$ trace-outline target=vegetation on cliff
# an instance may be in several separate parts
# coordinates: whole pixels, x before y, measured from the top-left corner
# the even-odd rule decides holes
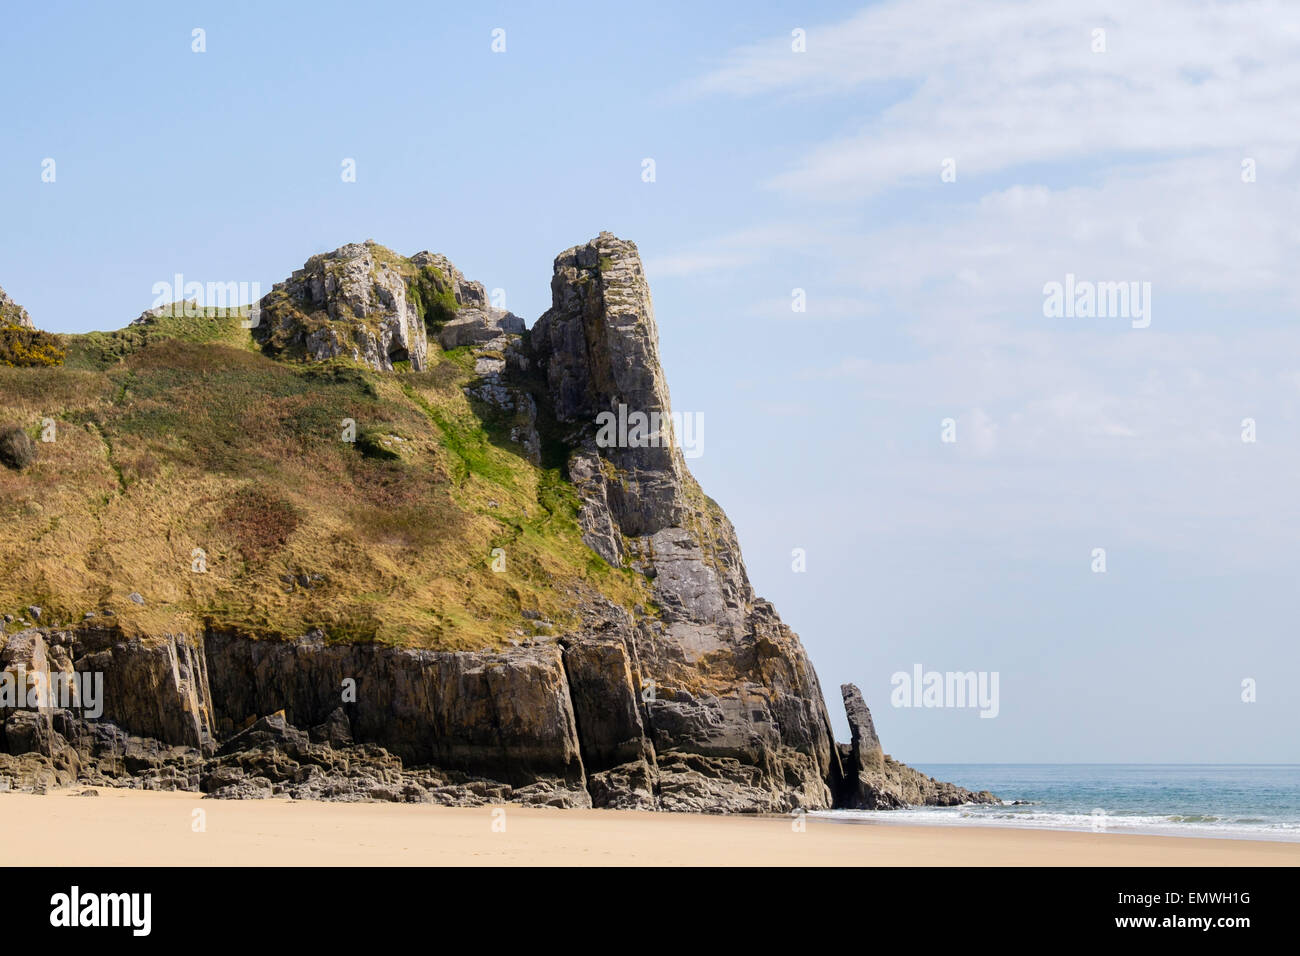
[[[120,331],[61,337],[68,356],[62,367],[0,367],[0,422],[54,423],[35,463],[22,472],[0,468],[0,611],[22,616],[29,605],[42,607],[42,623],[78,624],[89,614],[110,618],[128,633],[195,632],[206,624],[259,637],[296,636],[318,626],[333,640],[368,640],[439,649],[485,648],[530,635],[546,621],[559,631],[572,622],[582,601],[601,596],[629,608],[646,601],[641,579],[600,562],[580,538],[577,495],[559,468],[536,465],[463,392],[477,375],[465,348],[444,352],[432,338],[425,371],[378,372],[346,358],[288,363],[262,353],[239,315],[206,310],[193,317],[159,316]],[[431,267],[402,266],[423,318],[441,321],[455,305],[447,278]]]

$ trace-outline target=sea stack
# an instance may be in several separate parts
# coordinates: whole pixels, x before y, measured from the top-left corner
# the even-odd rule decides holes
[[[845,771],[845,780],[837,805],[848,809],[885,810],[913,806],[955,806],[967,803],[1001,803],[997,797],[986,791],[977,792],[933,779],[883,753],[870,711],[857,685],[843,684],[841,690],[851,730],[851,743],[838,745]]]

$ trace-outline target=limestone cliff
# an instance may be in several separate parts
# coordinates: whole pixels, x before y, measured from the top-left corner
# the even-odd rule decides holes
[[[57,561],[80,569],[74,586],[51,567],[11,564],[14,595],[42,596],[47,609],[16,603],[0,635],[0,670],[23,675],[21,692],[0,713],[0,786],[37,788],[75,781],[198,790],[224,797],[292,796],[473,804],[491,801],[717,812],[764,812],[957,801],[982,797],[931,781],[884,756],[861,697],[845,693],[854,743],[837,747],[817,676],[797,636],[751,588],[733,527],[689,473],[661,364],[651,294],[635,244],[604,233],[555,259],[551,308],[528,330],[439,254],[402,257],[370,241],[313,257],[262,301],[251,332],[231,328],[222,347],[168,343],[174,324],[151,322],[148,335],[73,343],[73,356],[108,375],[105,406],[66,413],[88,423],[65,453],[93,475],[95,449],[117,467],[117,486],[88,485],[89,521],[142,524],[145,541],[128,553],[111,540],[72,541]],[[188,524],[203,524],[199,503],[156,545],[141,515],[161,512],[168,487],[113,456],[158,456],[196,502],[213,501],[207,530],[213,568],[171,584],[176,549],[189,561]],[[191,435],[167,408],[171,387],[195,392],[220,375],[221,360],[238,370],[239,386],[223,416]],[[102,713],[28,692],[60,677],[101,675]],[[354,407],[376,420],[355,449],[317,436]],[[321,475],[352,489],[323,512],[312,505],[332,491]],[[139,578],[164,593],[158,608],[128,588]],[[656,424],[639,433],[605,427],[634,414]],[[294,448],[308,463],[272,481]],[[247,441],[250,423],[279,432]]]

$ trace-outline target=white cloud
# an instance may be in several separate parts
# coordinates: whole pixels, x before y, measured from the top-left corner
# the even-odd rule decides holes
[[[797,386],[828,422],[852,418],[864,440],[851,473],[868,475],[885,507],[864,513],[862,533],[951,535],[957,510],[963,532],[1027,540],[1047,529],[1115,527],[1115,538],[1180,557],[1213,551],[1213,560],[1264,567],[1285,559],[1300,532],[1291,479],[1300,469],[1300,335],[1293,319],[1300,293],[1292,277],[1300,254],[1300,154],[1293,138],[1300,119],[1300,8],[1271,3],[1076,4],[915,0],[877,4],[839,24],[809,28],[808,54],[791,54],[785,37],[735,51],[692,87],[697,94],[775,102],[798,97],[839,121],[840,136],[807,146],[794,166],[767,174],[773,203],[798,203],[807,215],[797,232],[803,256],[819,268],[805,278],[811,318],[817,298],[871,318],[869,334],[853,336],[860,322],[799,333],[805,371]],[[1134,330],[1127,318],[1051,319],[1043,317],[1043,285],[1067,275],[1096,282],[1151,282],[1152,325]],[[749,232],[739,278],[766,290],[752,311],[775,316],[790,307],[776,278],[792,253],[780,230]],[[939,421],[959,419],[958,447],[940,445]],[[958,185],[940,182],[940,162],[957,158]],[[1259,443],[1241,442],[1241,419],[1259,421]],[[1090,52],[1092,27],[1106,28],[1107,53]],[[1242,159],[1254,159],[1258,181],[1242,182]]]
[[[910,89],[898,102],[852,118],[841,137],[814,147],[793,167],[771,177],[772,187],[838,201],[875,195],[903,182],[939,181],[940,163],[949,156],[957,160],[958,180],[1033,163],[1111,154],[1172,155],[1187,151],[1230,150],[1239,158],[1259,150],[1290,149],[1300,110],[1300,24],[1295,6],[1274,2],[1220,4],[1157,0],[1082,5],[1064,0],[985,0],[978,5],[956,0],[890,0],[837,23],[810,28],[807,53],[792,53],[786,37],[732,51],[720,66],[689,86],[694,93],[756,96],[868,95],[900,82]],[[1093,29],[1106,30],[1106,53],[1092,53]]]

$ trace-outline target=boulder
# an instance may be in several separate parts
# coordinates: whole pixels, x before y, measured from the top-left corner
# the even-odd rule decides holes
[[[30,466],[38,457],[37,446],[26,432],[20,425],[13,424],[0,427],[0,464],[14,470],[20,471]]]

